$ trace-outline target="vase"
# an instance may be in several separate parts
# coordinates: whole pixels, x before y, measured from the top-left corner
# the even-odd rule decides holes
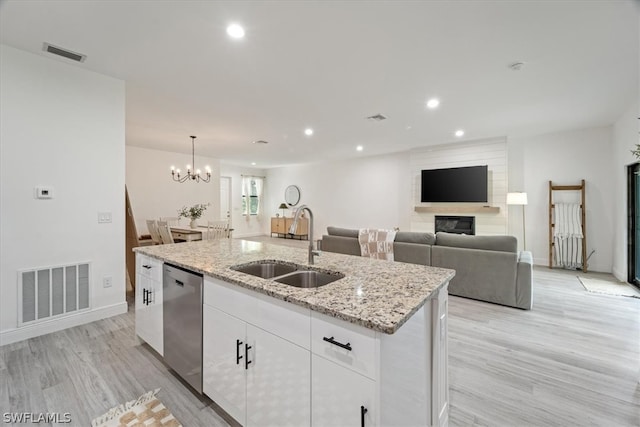
[[[192,229],[196,229],[197,227],[197,220],[195,219],[191,219],[190,224],[190,228]]]

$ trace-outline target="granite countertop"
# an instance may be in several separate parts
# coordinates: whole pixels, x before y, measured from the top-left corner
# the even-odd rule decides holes
[[[388,334],[393,334],[431,297],[432,293],[447,283],[455,274],[454,270],[397,262],[392,262],[326,252],[315,258],[313,269],[341,272],[346,277],[321,287],[308,289],[295,287],[232,270],[231,266],[263,260],[273,260],[308,265],[308,250],[236,239],[215,240],[190,242],[165,245],[139,247],[134,250],[169,263],[219,279],[356,324]]]

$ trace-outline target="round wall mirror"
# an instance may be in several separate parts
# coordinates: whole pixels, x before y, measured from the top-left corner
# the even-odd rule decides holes
[[[299,187],[295,185],[289,185],[285,190],[285,202],[290,206],[294,206],[298,204],[300,200],[300,195],[301,195]]]

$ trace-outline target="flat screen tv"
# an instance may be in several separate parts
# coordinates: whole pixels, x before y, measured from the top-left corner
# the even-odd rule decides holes
[[[421,202],[488,202],[488,166],[481,166],[463,167],[440,169],[422,170],[421,175]]]

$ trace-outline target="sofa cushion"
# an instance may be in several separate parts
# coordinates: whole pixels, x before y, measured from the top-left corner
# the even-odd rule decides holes
[[[397,242],[411,243],[420,244],[432,245],[436,243],[436,237],[433,233],[417,232],[404,232],[398,231],[394,241]]]
[[[328,226],[327,229],[328,235],[345,237],[358,238],[359,230],[357,229],[351,229]]]
[[[431,245],[403,242],[399,242],[396,240],[393,245],[394,249],[394,257],[395,261],[409,263],[431,266],[431,251],[432,247]]]
[[[360,245],[357,239],[349,237],[330,235],[324,235],[321,241],[320,249],[323,251],[339,253],[343,254],[360,256],[361,252]]]
[[[438,232],[436,235],[436,246],[443,246],[456,247],[463,248],[510,252],[517,252],[517,239],[513,236],[473,236],[442,232]]]

